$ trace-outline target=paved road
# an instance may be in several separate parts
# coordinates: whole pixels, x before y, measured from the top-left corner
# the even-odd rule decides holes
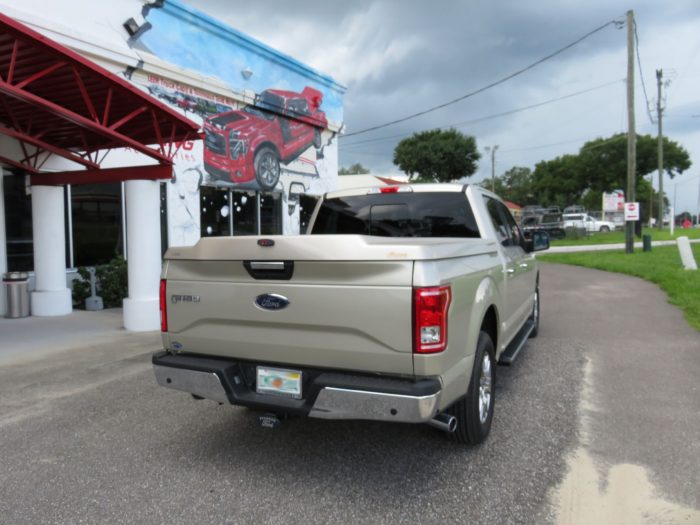
[[[540,333],[511,368],[499,368],[497,410],[491,436],[485,445],[471,449],[455,446],[430,427],[362,422],[333,422],[292,419],[277,431],[259,429],[249,411],[191,399],[187,395],[155,387],[149,365],[149,353],[159,345],[157,336],[124,335],[109,343],[53,355],[43,361],[0,367],[0,523],[279,523],[425,523],[442,521],[470,523],[584,523],[591,495],[615,510],[621,485],[651,491],[646,499],[656,504],[650,511],[639,502],[629,503],[648,515],[697,520],[700,466],[700,397],[695,379],[700,375],[700,339],[655,287],[636,279],[572,267],[545,265],[542,271],[543,318]]]

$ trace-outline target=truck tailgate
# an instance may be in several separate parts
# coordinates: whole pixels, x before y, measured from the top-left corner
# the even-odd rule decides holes
[[[246,269],[243,260],[195,260],[187,258],[186,249],[180,249],[181,258],[166,258],[168,333],[165,337],[166,345],[171,350],[208,355],[216,355],[270,363],[413,375],[412,346],[412,284],[413,260],[340,261],[293,260],[293,251],[276,250],[255,252],[255,261],[285,261],[294,268],[289,280],[267,278],[265,272],[252,272]],[[289,306],[276,310],[264,309],[255,300],[267,294],[275,294],[287,299]],[[255,239],[229,239],[231,243],[248,244]],[[298,237],[292,243],[303,244],[306,238]]]

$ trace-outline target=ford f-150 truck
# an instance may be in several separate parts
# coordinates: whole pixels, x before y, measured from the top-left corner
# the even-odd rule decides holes
[[[442,429],[457,442],[476,444],[489,434],[494,408],[496,362],[511,363],[528,338],[537,334],[539,319],[539,272],[532,251],[549,248],[548,234],[535,231],[527,240],[498,196],[476,186],[426,184],[339,191],[326,194],[317,204],[307,235],[295,236],[205,238],[192,247],[170,247],[165,256],[160,290],[163,350],[152,357],[158,384],[226,404],[241,405],[269,413],[259,417],[262,425],[277,425],[281,414],[330,419],[357,419],[429,424]]]

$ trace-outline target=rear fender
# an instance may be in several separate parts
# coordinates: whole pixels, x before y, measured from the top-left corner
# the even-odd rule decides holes
[[[466,327],[466,347],[463,356],[457,365],[446,371],[442,376],[444,387],[443,396],[440,402],[442,411],[461,397],[465,395],[471,378],[475,353],[480,330],[488,309],[493,305],[499,304],[498,290],[492,278],[488,276],[483,278],[476,289],[470,314]],[[451,331],[457,329],[462,330],[462,328],[451,327]],[[496,325],[498,331],[498,318]]]

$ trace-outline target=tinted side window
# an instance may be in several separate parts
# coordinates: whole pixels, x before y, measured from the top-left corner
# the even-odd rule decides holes
[[[501,213],[505,219],[509,227],[511,234],[511,246],[520,246],[522,243],[522,234],[517,224],[510,211],[503,203],[496,201],[497,206]]]
[[[323,202],[316,219],[312,234],[359,234],[394,237],[481,237],[473,213],[466,197],[463,193],[449,192],[422,193],[403,192],[399,193],[374,194],[329,199]]]
[[[508,246],[511,244],[512,232],[509,225],[506,220],[499,211],[499,202],[489,197],[485,197],[486,202],[489,215],[491,219],[497,234],[499,242],[504,246]]]

